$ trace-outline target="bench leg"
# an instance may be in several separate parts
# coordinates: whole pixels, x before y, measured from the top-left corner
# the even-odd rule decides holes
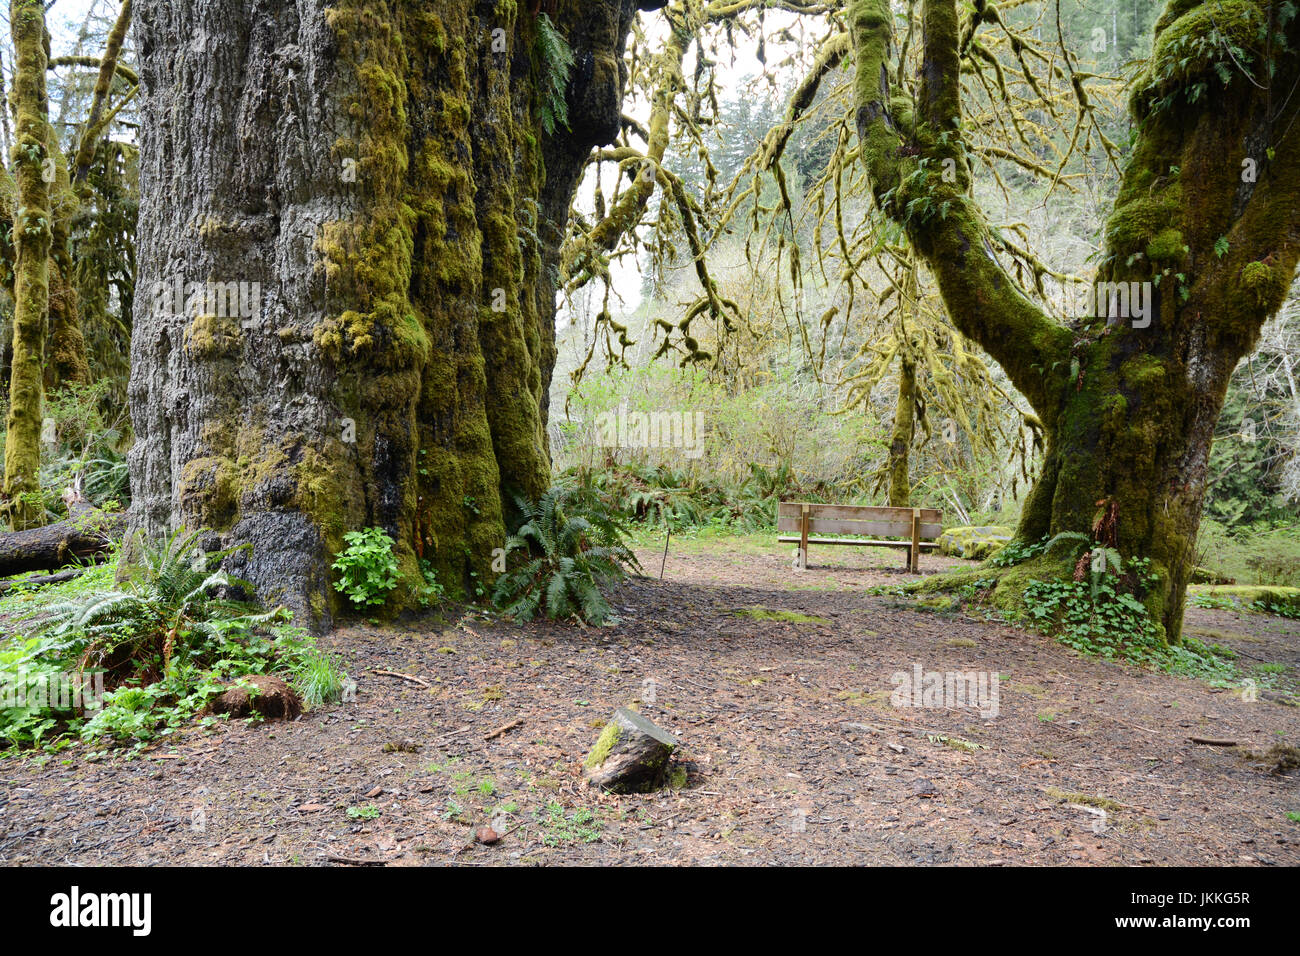
[[[909,570],[913,573],[919,573],[920,539],[920,509],[913,509],[911,540],[911,544],[909,552]]]

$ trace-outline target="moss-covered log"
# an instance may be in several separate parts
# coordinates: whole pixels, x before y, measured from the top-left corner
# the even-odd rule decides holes
[[[17,209],[14,219],[14,310],[3,494],[0,503],[4,519],[16,531],[42,524],[45,511],[39,500],[40,435],[44,404],[43,371],[46,315],[49,301],[48,257],[51,244],[51,216],[48,185],[44,173],[47,155],[48,107],[45,84],[49,42],[41,0],[11,0],[10,19],[15,55],[13,102],[16,115],[15,141],[12,160],[15,172]]]
[[[989,351],[1032,404],[1044,427],[1046,450],[1042,474],[1027,502],[1017,537],[1027,542],[1064,531],[1090,533],[1102,511],[1116,519],[1107,532],[1124,556],[1149,558],[1159,581],[1145,602],[1169,641],[1177,640],[1205,486],[1210,445],[1232,369],[1253,348],[1263,322],[1278,310],[1293,279],[1300,245],[1300,100],[1288,94],[1300,78],[1300,20],[1287,5],[1251,0],[1171,0],[1156,26],[1153,55],[1130,100],[1137,133],[1106,234],[1106,254],[1095,278],[1145,300],[1142,314],[1110,285],[1071,327],[1058,324],[1021,292],[993,253],[988,230],[972,200],[961,125],[959,37],[963,28],[955,0],[923,0],[923,60],[914,118],[903,124],[892,117],[900,92],[890,86],[892,15],[889,0],[854,0],[851,11],[857,70],[858,131],[877,202],[900,223],[933,272],[956,327]],[[1025,575],[1069,574],[1069,562],[1042,560],[1002,576],[1012,590]]]
[[[570,127],[547,139],[541,121],[546,86],[537,45],[538,14],[512,0],[309,0],[297,3],[135,0],[144,102],[139,260],[130,398],[137,440],[131,454],[135,524],[155,533],[180,524],[211,527],[253,547],[237,570],[269,601],[283,602],[312,623],[327,624],[338,609],[328,567],[347,530],[380,525],[394,538],[405,584],[420,583],[422,561],[452,593],[473,596],[490,573],[492,550],[503,545],[512,495],[536,496],[550,480],[544,414],[555,352],[553,268],[560,235],[538,221],[568,207],[585,152],[616,131],[623,81],[618,64],[636,0],[553,4],[552,20],[573,49],[577,65],[567,93]],[[414,589],[401,586],[390,599],[389,611],[411,603]]]

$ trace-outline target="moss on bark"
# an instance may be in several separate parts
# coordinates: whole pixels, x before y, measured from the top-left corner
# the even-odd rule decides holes
[[[899,356],[899,385],[889,449],[889,505],[896,507],[909,507],[911,486],[909,467],[909,454],[914,432],[916,392],[916,369],[914,361],[903,348]]]

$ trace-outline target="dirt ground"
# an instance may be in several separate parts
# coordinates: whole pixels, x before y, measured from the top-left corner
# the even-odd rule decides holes
[[[662,583],[658,547],[639,552],[651,578],[633,580],[614,595],[619,622],[601,629],[545,623],[523,626],[473,616],[453,624],[340,629],[321,643],[341,655],[356,685],[353,699],[286,723],[230,723],[188,731],[132,761],[113,756],[92,762],[83,747],[47,758],[0,762],[0,864],[498,865],[503,864],[1092,864],[1300,864],[1300,774],[1280,774],[1246,754],[1300,738],[1300,710],[1290,703],[1300,672],[1300,622],[1214,610],[1190,610],[1189,631],[1232,648],[1261,675],[1258,697],[1080,656],[1050,639],[967,614],[926,612],[866,588],[908,580],[899,551],[815,548],[809,570],[793,571],[785,545],[749,538],[672,542]],[[582,759],[615,707],[631,704],[679,738],[685,785],[650,795],[617,796],[593,792],[581,782]],[[999,674],[997,716],[964,707],[898,707],[890,675],[923,671]],[[475,829],[492,821],[505,836],[492,846],[473,843]],[[1236,742],[1238,747],[1195,745],[1190,737]],[[926,556],[926,573],[957,562]]]

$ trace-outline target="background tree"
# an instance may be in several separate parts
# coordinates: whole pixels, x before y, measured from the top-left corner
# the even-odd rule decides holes
[[[0,511],[10,526],[19,531],[44,521],[44,509],[38,505],[41,426],[44,408],[43,370],[46,314],[49,302],[49,253],[51,242],[50,191],[46,176],[46,160],[51,156],[45,79],[48,45],[43,6],[39,0],[13,0],[10,6],[10,22],[16,54],[13,99],[16,117],[13,162],[15,172],[17,209],[13,216],[14,278],[14,318],[3,493],[0,497]]]
[[[1104,311],[1070,326],[1058,323],[1023,293],[992,251],[982,214],[970,198],[971,170],[966,151],[960,78],[970,39],[982,27],[1010,32],[991,3],[977,3],[963,15],[952,0],[923,0],[918,93],[909,122],[902,117],[891,88],[894,15],[887,0],[855,0],[852,10],[858,90],[858,134],[879,204],[898,221],[933,271],[956,324],[995,357],[1044,422],[1046,455],[1042,474],[1026,506],[1017,535],[1025,542],[1066,531],[1088,534],[1132,557],[1149,558],[1158,583],[1142,597],[1168,639],[1177,640],[1206,483],[1210,446],[1231,371],[1254,346],[1265,320],[1281,306],[1295,271],[1300,161],[1293,118],[1299,105],[1285,95],[1300,74],[1300,60],[1293,51],[1299,28],[1291,4],[1172,0],[1156,25],[1153,55],[1130,98],[1137,130],[1106,233],[1106,254],[1096,274],[1099,281],[1148,283],[1155,288],[1155,316],[1147,327]],[[1013,594],[1029,577],[1067,573],[1074,560],[1048,554],[1004,576],[1000,586]],[[1079,91],[1084,83],[1064,50],[1061,75]]]

